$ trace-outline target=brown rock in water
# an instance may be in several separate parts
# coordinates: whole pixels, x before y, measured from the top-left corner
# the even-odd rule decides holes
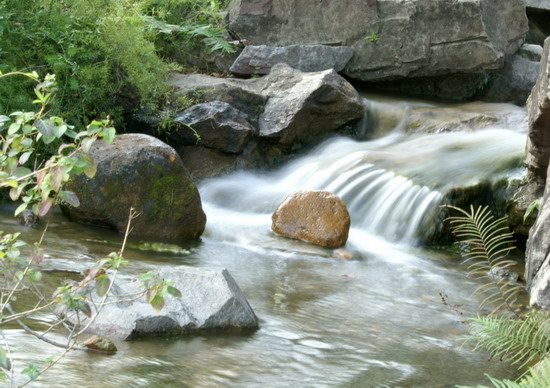
[[[350,225],[350,217],[345,205],[339,197],[327,191],[299,191],[287,197],[279,206],[272,215],[272,231],[283,236],[308,242],[325,247],[336,248],[344,245],[347,241]]]
[[[80,344],[80,346],[88,348],[91,350],[100,351],[98,352],[108,353],[112,354],[117,352],[117,348],[115,344],[110,340],[97,335],[93,335],[93,336],[89,338],[85,341]]]

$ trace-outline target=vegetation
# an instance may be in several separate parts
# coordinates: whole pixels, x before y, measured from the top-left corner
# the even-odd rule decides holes
[[[24,256],[21,249],[27,244],[19,239],[20,235],[0,232],[0,336],[3,340],[0,350],[0,379],[7,380],[14,386],[19,379],[19,374],[27,375],[27,379],[20,387],[35,379],[62,359],[70,351],[77,348],[81,336],[92,323],[105,304],[120,268],[127,264],[123,254],[131,222],[137,213],[131,209],[124,242],[119,252],[114,252],[101,259],[86,271],[81,281],[69,281],[59,286],[52,295],[43,288],[40,266],[46,254],[42,242],[48,228],[47,223],[40,239],[36,242],[28,258]],[[108,119],[92,121],[84,130],[78,132],[61,117],[49,115],[49,105],[54,99],[56,83],[54,75],[47,75],[42,81],[36,73],[13,72],[0,75],[0,81],[8,77],[23,76],[35,84],[34,90],[35,98],[33,102],[39,108],[32,111],[16,111],[8,116],[0,114],[0,187],[9,188],[9,195],[12,200],[22,199],[16,214],[28,209],[41,216],[47,216],[55,204],[63,201],[78,207],[79,201],[75,194],[64,190],[63,186],[73,174],[85,174],[91,178],[96,172],[96,165],[88,152],[95,140],[102,139],[108,143],[114,140],[115,130]],[[21,366],[16,361],[5,330],[6,326],[16,324],[37,338],[63,349],[59,354],[44,361],[43,365],[30,364]],[[157,311],[163,308],[165,295],[180,296],[180,292],[167,281],[147,273],[139,278],[144,290],[131,298],[144,297]],[[30,163],[33,152],[41,144],[50,144],[56,141],[61,143],[55,154],[42,164],[37,161]],[[40,331],[31,328],[27,323],[44,311],[60,317]],[[98,303],[91,302],[84,293],[84,287],[90,287],[102,300]],[[58,333],[62,327],[67,328],[65,342],[50,338],[54,329]],[[32,303],[21,306],[17,300],[20,295],[32,295]],[[66,318],[69,311],[83,317],[75,324],[71,324]]]
[[[225,32],[217,13],[222,4],[218,1],[194,0],[171,1],[167,0],[32,0],[23,1],[0,0],[0,71],[5,72],[38,70],[42,73],[56,74],[59,88],[55,102],[49,106],[53,114],[64,117],[73,123],[83,125],[92,120],[109,115],[118,126],[123,125],[125,113],[144,108],[154,109],[166,99],[168,91],[165,84],[170,66],[168,57],[176,51],[191,52],[197,48],[205,47],[209,50],[231,51],[234,47],[223,39]],[[29,80],[11,78],[0,83],[0,112],[10,112],[18,109],[31,110],[32,102],[25,90],[31,84]]]
[[[494,387],[537,387],[550,386],[550,360],[547,354],[550,347],[550,318],[544,311],[532,310],[522,313],[518,301],[518,294],[522,291],[522,287],[501,276],[495,276],[495,270],[506,271],[515,265],[514,261],[507,258],[508,253],[513,249],[511,234],[507,229],[505,218],[494,219],[487,207],[475,209],[471,207],[470,212],[451,206],[462,215],[450,218],[452,232],[459,238],[465,249],[469,273],[472,277],[485,281],[475,292],[486,295],[480,308],[493,307],[487,316],[480,315],[469,320],[470,339],[476,342],[476,349],[482,349],[490,352],[491,356],[503,360],[507,360],[522,369],[541,361],[538,366],[530,368],[518,382],[489,378]]]

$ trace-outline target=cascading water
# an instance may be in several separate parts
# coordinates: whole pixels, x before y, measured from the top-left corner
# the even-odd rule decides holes
[[[206,206],[216,208],[212,213],[241,212],[230,216],[244,222],[243,229],[252,223],[256,234],[261,224],[266,234],[269,229],[271,213],[288,194],[298,190],[328,190],[341,197],[347,205],[352,218],[352,228],[379,236],[387,240],[412,244],[417,236],[421,223],[436,211],[444,192],[454,187],[471,186],[483,180],[510,175],[519,164],[524,151],[525,135],[521,131],[501,127],[520,125],[523,117],[517,110],[514,121],[505,116],[507,121],[498,123],[501,128],[489,128],[478,131],[407,135],[403,130],[405,120],[396,116],[394,105],[393,121],[400,123],[388,135],[372,141],[355,141],[348,138],[332,138],[306,156],[291,163],[279,171],[261,176],[250,173],[241,173],[204,182],[199,189]],[[225,237],[218,235],[220,239],[245,239],[251,241],[250,236],[236,235],[228,228],[223,228],[223,221],[217,219],[208,224],[208,235],[227,232]],[[404,118],[411,106],[407,105],[401,112]]]
[[[473,104],[449,107],[421,102],[402,102],[368,98],[369,112],[362,132],[372,140],[358,141],[336,137],[277,171],[269,173],[238,173],[202,182],[199,188],[209,223],[201,243],[186,254],[149,252],[128,248],[124,256],[131,260],[130,270],[137,274],[151,269],[184,265],[202,267],[227,267],[260,319],[261,330],[249,335],[210,335],[146,340],[118,343],[119,353],[108,357],[80,352],[69,353],[59,369],[46,373],[38,386],[181,387],[203,388],[218,387],[337,387],[348,388],[393,387],[436,387],[484,383],[484,372],[500,378],[515,378],[513,368],[496,362],[486,363],[487,356],[461,344],[467,329],[441,301],[440,293],[447,294],[466,316],[475,315],[479,302],[471,293],[479,284],[468,278],[458,258],[412,246],[426,218],[435,212],[443,194],[454,186],[469,185],[491,177],[512,175],[525,147],[524,110],[503,104]],[[331,250],[277,236],[270,231],[271,213],[288,194],[303,189],[331,190],[343,198],[353,218],[347,247],[358,260],[331,259]],[[59,215],[51,221],[45,245],[51,257],[45,260],[54,270],[85,269],[93,256],[100,257],[120,247],[97,243],[121,239],[116,234],[69,223]],[[7,333],[14,353],[24,356],[13,360],[16,366],[29,361],[39,363],[59,351],[15,329]],[[40,232],[23,229],[4,210],[0,230],[22,233],[37,240]],[[57,284],[64,272],[52,271]],[[441,129],[451,129],[458,132],[444,133]],[[52,319],[44,315],[44,323]]]

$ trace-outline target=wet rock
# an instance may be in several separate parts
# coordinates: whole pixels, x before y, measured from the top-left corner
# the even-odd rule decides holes
[[[352,260],[354,257],[353,253],[344,249],[335,249],[332,253],[332,257],[345,260]]]
[[[306,72],[312,72],[333,69],[337,72],[341,72],[353,55],[353,51],[352,47],[338,46],[314,45],[293,45],[281,47],[268,46],[264,45],[256,46],[250,45],[245,47],[230,69],[231,72],[241,75],[264,74],[268,74],[273,66],[279,63],[285,63],[298,70]]]
[[[81,347],[85,347],[91,350],[97,351],[99,352],[112,354],[116,353],[118,349],[114,343],[108,339],[97,335],[94,335],[86,340],[80,344]]]
[[[189,94],[199,90],[215,89],[217,97],[223,94],[230,96],[236,94],[246,94],[250,96],[262,96],[265,105],[256,107],[259,137],[294,149],[321,140],[323,136],[334,132],[346,124],[363,117],[364,108],[359,94],[347,81],[333,70],[307,73],[293,69],[285,64],[279,64],[273,67],[270,74],[260,79],[243,80],[177,75],[173,79],[172,84],[176,89],[178,94]],[[229,102],[230,97],[218,99]]]
[[[350,217],[345,205],[340,198],[330,192],[322,191],[299,191],[287,197],[278,207],[272,215],[272,231],[283,236],[312,243],[321,246],[335,248],[343,246],[347,241],[350,225]]]
[[[97,166],[97,173],[91,180],[83,175],[75,176],[65,188],[76,193],[80,201],[80,207],[62,206],[63,211],[72,219],[79,222],[111,227],[119,231],[124,231],[127,223],[130,207],[141,213],[132,223],[132,235],[153,239],[163,238],[176,239],[190,239],[199,237],[205,229],[206,217],[203,211],[199,194],[181,160],[173,148],[150,136],[138,134],[118,135],[110,146],[98,140],[89,151]]]
[[[505,62],[504,67],[497,72],[491,74],[491,78],[481,100],[489,102],[508,102],[523,106],[525,105],[533,87],[535,85],[538,75],[539,62],[527,59],[519,55],[514,55],[507,58]]]
[[[217,101],[197,104],[185,110],[174,118],[175,122],[181,124],[176,130],[170,131],[169,138],[176,143],[186,145],[192,145],[199,144],[205,147],[219,150],[228,153],[238,154],[242,152],[248,141],[255,131],[254,127],[248,122],[244,114],[225,102]]]
[[[235,281],[226,269],[211,269],[183,267],[160,270],[159,277],[173,281],[173,286],[181,292],[182,297],[165,296],[165,306],[158,312],[145,302],[144,297],[131,301],[123,295],[131,295],[143,289],[136,282],[120,279],[113,285],[111,301],[116,300],[118,294],[123,301],[105,305],[89,328],[89,332],[116,339],[125,340],[145,336],[165,334],[184,334],[201,333],[205,331],[243,331],[258,329],[258,319]],[[101,299],[92,291],[88,296],[88,301]],[[68,317],[73,323],[77,318],[69,313]],[[84,317],[82,325],[86,325],[89,319]]]
[[[325,135],[334,132],[348,122],[359,119],[363,116],[364,108],[357,91],[343,78],[333,70],[328,70],[320,72],[304,73],[294,69],[285,64],[279,64],[274,66],[270,74],[261,80],[263,93],[269,97],[261,115],[259,119],[259,136],[289,147],[296,147],[311,143],[315,140],[320,140]]]
[[[353,47],[354,55],[343,72],[348,76],[362,81],[376,81],[414,77],[436,76],[444,74],[480,72],[500,68],[503,64],[504,57],[514,52],[527,31],[527,21],[523,0],[436,1],[430,0],[401,1],[387,0],[366,1],[362,0],[347,0],[336,2],[320,2],[316,0],[305,0],[289,3],[283,0],[232,0],[228,6],[230,27],[242,39],[250,40],[255,45],[269,45],[274,46],[323,44]]]
[[[33,228],[37,226],[40,221],[39,217],[30,210],[29,209],[25,209],[20,213],[16,216],[18,223],[24,226]]]
[[[542,57],[543,51],[542,46],[537,45],[533,44],[523,44],[518,51],[517,54],[521,57],[531,61],[540,62]]]

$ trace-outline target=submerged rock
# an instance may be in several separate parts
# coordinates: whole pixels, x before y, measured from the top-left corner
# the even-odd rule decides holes
[[[75,192],[80,201],[80,207],[62,206],[63,211],[74,221],[110,227],[120,231],[125,230],[131,206],[141,215],[132,221],[132,235],[150,238],[189,239],[199,237],[204,231],[206,220],[197,188],[192,181],[181,160],[173,148],[150,136],[138,134],[118,135],[110,146],[101,141],[95,142],[89,151],[97,166],[97,174],[91,179],[81,175],[75,176],[68,184],[66,189]]]
[[[276,233],[289,238],[300,240],[326,247],[335,248],[343,246],[347,240],[350,227],[350,217],[345,205],[339,197],[327,191],[299,191],[287,197],[278,207],[272,215],[272,230]]]
[[[102,337],[97,335],[94,335],[86,340],[80,344],[81,347],[85,347],[92,350],[104,353],[112,354],[116,353],[118,349],[114,343],[108,339]]]
[[[24,226],[32,228],[36,227],[39,223],[40,221],[39,217],[30,210],[29,209],[25,209],[20,213],[16,216],[18,223]]]
[[[136,282],[125,280],[117,280],[113,286],[109,302],[119,297],[122,301],[105,305],[95,319],[88,331],[109,338],[124,340],[145,336],[165,334],[187,334],[206,331],[233,331],[254,330],[258,328],[258,319],[235,281],[226,269],[211,269],[181,267],[161,270],[159,277],[173,281],[173,286],[181,292],[181,297],[166,296],[164,306],[160,312],[154,310],[141,296],[138,300],[128,301],[128,296],[143,290]],[[93,291],[87,299],[97,301],[101,300]],[[68,318],[72,323],[76,323],[76,316],[69,314]],[[88,318],[80,316],[82,326],[87,324]]]

